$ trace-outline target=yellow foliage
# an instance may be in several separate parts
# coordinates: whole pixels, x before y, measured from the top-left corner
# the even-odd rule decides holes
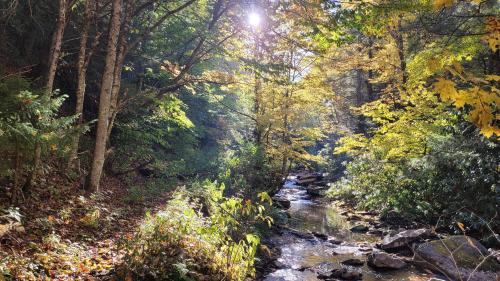
[[[434,85],[435,91],[439,93],[443,101],[450,101],[455,99],[455,98],[458,94],[458,92],[453,81],[442,78],[438,78],[438,81],[434,83]]]
[[[449,7],[453,5],[455,1],[453,0],[433,0],[432,3],[434,9],[437,10],[438,10],[444,7]]]
[[[489,138],[494,134],[500,137],[500,128],[494,124],[496,118],[493,113],[497,110],[500,103],[500,98],[499,91],[493,86],[489,87],[490,85],[473,85],[467,89],[457,90],[455,82],[442,78],[438,78],[438,81],[434,83],[434,90],[439,93],[443,101],[451,101],[457,109],[463,108],[466,104],[471,106],[473,108],[469,113],[469,119],[480,128],[482,134]],[[475,79],[470,79],[474,81],[485,81],[487,80]],[[497,79],[494,77],[487,77],[492,80]],[[484,89],[490,89],[488,91]]]
[[[484,38],[493,52],[497,52],[499,48],[500,44],[500,20],[496,17],[491,17],[487,19],[486,28],[488,32],[485,36]]]

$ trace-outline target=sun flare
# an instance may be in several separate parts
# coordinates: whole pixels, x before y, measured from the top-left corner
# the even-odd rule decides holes
[[[255,12],[251,12],[248,16],[247,21],[248,19],[248,23],[252,26],[255,27],[259,26],[261,22],[261,18],[259,14]]]

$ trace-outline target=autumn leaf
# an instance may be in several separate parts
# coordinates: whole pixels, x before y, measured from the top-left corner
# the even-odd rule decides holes
[[[79,265],[79,269],[81,272],[86,273],[90,272],[90,271],[86,266],[85,264],[81,263]]]
[[[484,136],[488,138],[495,134],[496,136],[500,136],[500,128],[494,126],[488,125],[483,127],[482,127],[480,131]]]
[[[455,84],[453,81],[442,78],[438,78],[438,81],[434,83],[434,87],[435,91],[439,93],[443,101],[450,101],[455,99],[455,98],[458,94],[456,87],[455,89]]]
[[[433,0],[432,3],[434,9],[437,10],[438,10],[444,7],[449,7],[454,4],[454,0]]]
[[[488,44],[490,48],[493,52],[494,53],[499,49],[500,43],[500,20],[494,17],[490,17],[487,22],[486,24],[486,28],[488,32],[484,37],[484,39]]]

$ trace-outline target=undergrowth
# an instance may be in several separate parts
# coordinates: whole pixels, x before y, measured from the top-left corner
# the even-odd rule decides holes
[[[124,240],[123,246],[126,250],[125,266],[139,278],[161,280],[242,280],[255,275],[254,262],[256,251],[260,241],[259,237],[250,231],[248,226],[258,221],[264,221],[271,224],[273,219],[265,215],[265,205],[271,204],[269,196],[264,193],[260,194],[260,203],[235,197],[227,198],[223,196],[224,185],[208,181],[196,184],[203,187],[204,193],[190,192],[183,188],[175,192],[172,199],[162,210],[155,214],[147,214],[145,220],[134,237]]]

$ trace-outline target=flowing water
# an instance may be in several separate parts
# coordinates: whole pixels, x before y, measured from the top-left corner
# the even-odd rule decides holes
[[[367,234],[354,233],[349,230],[352,226],[335,208],[309,198],[305,188],[294,184],[293,177],[289,179],[277,195],[286,198],[291,201],[291,206],[287,211],[290,215],[288,227],[297,231],[307,233],[319,233],[326,234],[332,239],[343,241],[339,246],[324,240],[297,235],[290,231],[285,231],[282,235],[274,237],[273,241],[281,250],[281,254],[276,263],[279,268],[265,277],[264,281],[315,281],[319,280],[311,268],[326,265],[336,268],[342,268],[342,261],[352,258],[366,260],[366,256],[381,238],[376,236]],[[427,281],[430,276],[411,267],[400,270],[379,272],[370,268],[366,264],[361,267],[350,267],[350,269],[362,272],[364,281]]]

